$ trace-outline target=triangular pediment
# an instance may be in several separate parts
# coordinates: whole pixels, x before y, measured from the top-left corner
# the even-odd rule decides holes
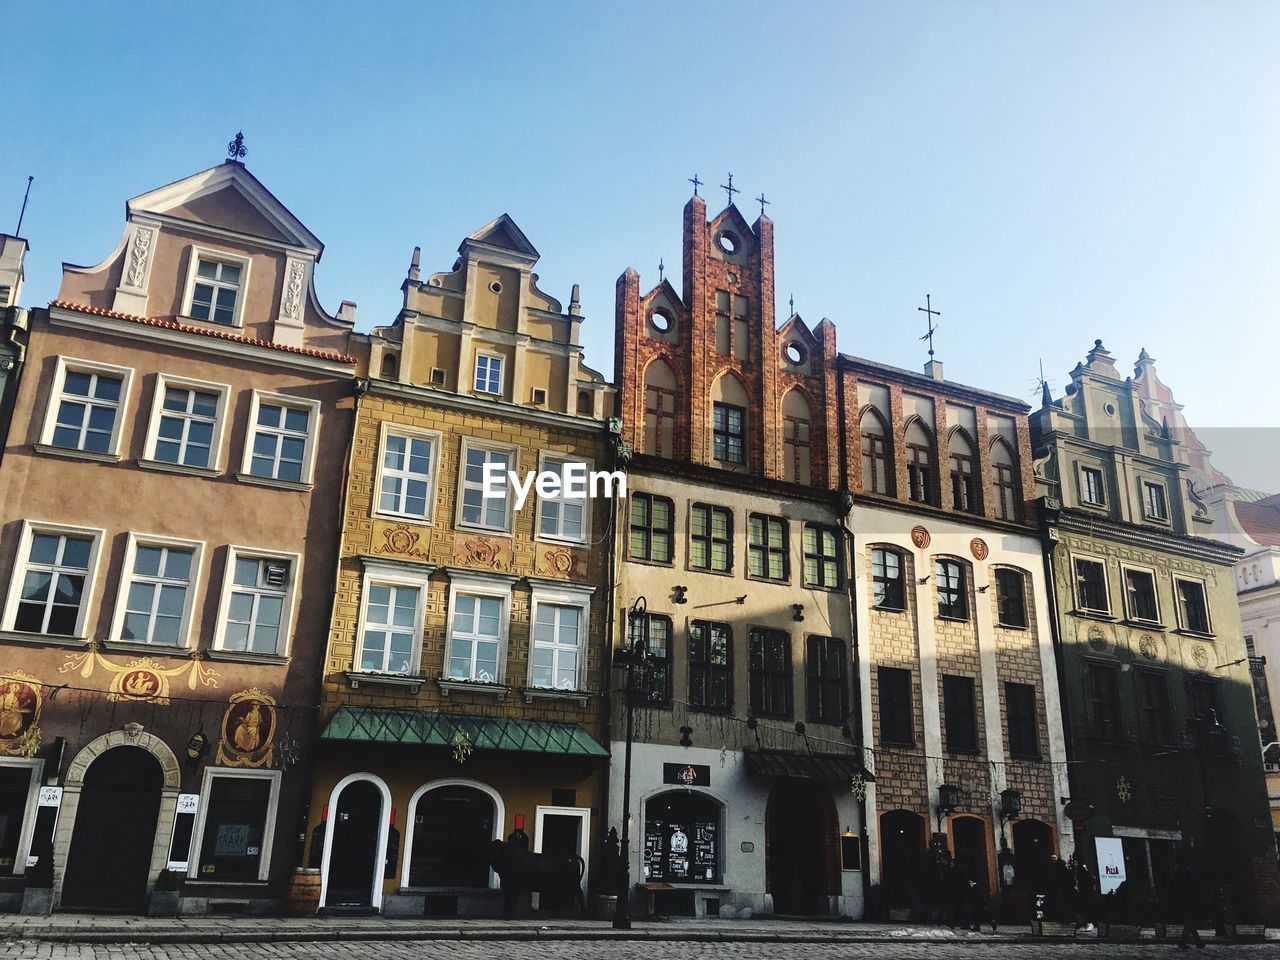
[[[127,204],[128,214],[155,214],[230,231],[312,251],[318,256],[323,246],[319,239],[240,163],[230,161],[131,199]]]
[[[795,337],[800,336],[812,345],[820,344],[818,339],[799,315],[794,313],[782,326],[779,330],[780,337]]]
[[[736,206],[731,204],[723,210],[711,221],[710,225],[713,231],[730,227],[737,230],[745,237],[750,237],[754,242],[755,236],[754,231],[741,212]]]
[[[467,241],[499,248],[535,261],[541,256],[536,249],[511,217],[505,213],[468,236]]]

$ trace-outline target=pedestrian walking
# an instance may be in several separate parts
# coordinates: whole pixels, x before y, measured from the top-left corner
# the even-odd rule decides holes
[[[1179,939],[1179,946],[1184,949],[1188,947],[1189,941],[1194,941],[1198,948],[1204,948],[1197,926],[1198,912],[1203,901],[1203,885],[1199,873],[1186,855],[1180,857],[1170,880],[1168,902],[1173,918],[1182,923],[1182,929]]]

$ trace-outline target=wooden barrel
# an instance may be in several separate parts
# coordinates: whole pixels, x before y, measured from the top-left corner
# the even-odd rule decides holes
[[[321,887],[320,869],[311,868],[296,868],[290,881],[285,904],[285,912],[289,915],[311,915],[316,913],[319,906]]]

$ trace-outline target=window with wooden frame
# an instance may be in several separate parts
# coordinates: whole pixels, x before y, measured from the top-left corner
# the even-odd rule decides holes
[[[1080,464],[1078,472],[1080,498],[1082,503],[1086,505],[1101,507],[1106,505],[1104,477],[1101,469]]]
[[[720,573],[726,573],[732,571],[733,543],[733,515],[730,509],[695,503],[690,506],[690,523],[689,566],[694,569]]]
[[[951,434],[949,440],[949,456],[952,502],[953,509],[965,512],[979,512],[980,505],[976,492],[974,480],[974,461],[973,450],[968,438],[963,431],[956,429]]]
[[[1010,445],[1001,437],[997,437],[990,446],[991,464],[991,479],[992,497],[996,518],[1009,521],[1017,521],[1019,500],[1017,484],[1015,480],[1014,459]]]
[[[716,402],[713,405],[713,458],[719,461],[736,464],[746,463],[745,450],[745,426],[746,412],[743,407],[731,404]]]
[[[831,637],[811,636],[807,640],[806,663],[807,683],[806,687],[807,715],[812,722],[843,723],[848,717],[847,664],[846,646],[843,640]]]
[[[783,518],[752,513],[749,518],[748,563],[748,576],[756,578],[782,582],[788,580],[788,524]]]
[[[877,670],[877,687],[879,702],[878,716],[881,743],[908,747],[914,744],[914,731],[912,677],[911,670],[881,666]]]
[[[837,589],[841,586],[840,563],[840,531],[836,528],[820,524],[806,523],[803,529],[802,540],[803,562],[803,582],[806,587],[821,589]]]
[[[909,499],[915,502],[936,505],[933,448],[931,435],[918,419],[912,421],[906,431],[906,438]]]
[[[1164,483],[1142,480],[1144,512],[1146,518],[1158,522],[1167,523],[1169,519],[1168,501],[1166,488]]]
[[[1118,665],[1091,663],[1086,667],[1086,687],[1093,735],[1100,739],[1117,742],[1124,740],[1123,718],[1120,688],[1120,673]]]
[[[1129,619],[1150,623],[1158,623],[1160,619],[1156,580],[1154,572],[1150,570],[1128,567],[1123,567],[1125,590],[1126,613]]]
[[[633,493],[631,497],[629,535],[629,559],[668,564],[672,562],[673,516],[674,510],[672,501],[668,498],[644,493]]]
[[[1039,759],[1041,754],[1038,736],[1038,728],[1035,686],[1028,684],[1005,682],[1005,702],[1007,715],[1009,752],[1012,757],[1023,759]]]
[[[629,618],[629,638],[633,649],[643,649],[645,653],[642,665],[637,669],[636,696],[639,703],[652,706],[669,706],[671,702],[671,659],[672,619],[661,614],[645,614],[641,616]]]
[[[1179,627],[1185,631],[1207,635],[1211,634],[1211,622],[1207,603],[1205,585],[1203,581],[1174,577],[1177,602]]]
[[[875,409],[869,408],[861,416],[859,426],[861,441],[862,473],[862,487],[865,492],[885,495],[889,494],[891,471],[888,441],[888,431],[883,419]]]
[[[935,562],[935,575],[938,604],[938,616],[945,619],[968,620],[968,592],[964,565],[957,561],[945,559],[940,559]]]
[[[749,634],[749,686],[751,715],[759,717],[788,718],[792,717],[792,667],[790,637],[786,632],[756,627],[752,627]]]
[[[1026,628],[1028,624],[1026,597],[1026,576],[1022,571],[1011,568],[996,568],[995,573],[995,581],[997,597],[997,616],[999,625],[1016,628]]]
[[[872,593],[873,603],[877,609],[899,611],[905,609],[905,596],[903,562],[902,555],[895,549],[883,547],[875,547],[871,553],[873,589]]]
[[[1111,613],[1106,564],[1103,560],[1085,557],[1074,557],[1072,562],[1075,584],[1076,607],[1081,611],[1108,615]]]
[[[728,624],[694,619],[689,626],[689,702],[692,709],[723,713],[731,711],[733,703],[732,629]]]
[[[947,751],[954,753],[976,753],[978,749],[977,719],[974,680],[969,677],[944,674],[942,678],[943,706]]]
[[[1174,743],[1172,708],[1167,674],[1146,670],[1137,670],[1135,676],[1139,712],[1140,732],[1143,742],[1152,745],[1170,745]]]

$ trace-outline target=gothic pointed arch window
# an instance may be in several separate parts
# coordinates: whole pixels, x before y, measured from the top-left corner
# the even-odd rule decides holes
[[[1015,462],[1013,452],[1007,441],[1002,437],[996,437],[991,446],[991,492],[996,518],[1004,520],[1015,521],[1018,517],[1019,500],[1015,478]]]
[[[861,438],[862,473],[862,488],[866,493],[890,494],[890,471],[889,434],[884,419],[874,407],[868,407],[861,416],[859,426]]]
[[[644,379],[645,391],[645,415],[642,447],[643,453],[668,458],[674,456],[675,418],[677,387],[674,371],[663,359],[655,359],[646,370]]]
[[[917,417],[908,424],[905,435],[909,487],[908,494],[910,500],[927,504],[936,504],[935,488],[936,484],[932,434]]]
[[[948,441],[948,448],[952,502],[953,510],[975,513],[979,511],[980,504],[975,485],[974,468],[974,449],[967,432],[959,428],[951,431]]]
[[[783,476],[786,481],[807,484],[811,482],[811,408],[804,394],[798,388],[793,388],[785,395],[782,405],[783,433]]]
[[[741,468],[747,464],[747,437],[748,394],[740,380],[730,372],[719,377],[712,386],[712,459],[723,465],[732,468]]]

